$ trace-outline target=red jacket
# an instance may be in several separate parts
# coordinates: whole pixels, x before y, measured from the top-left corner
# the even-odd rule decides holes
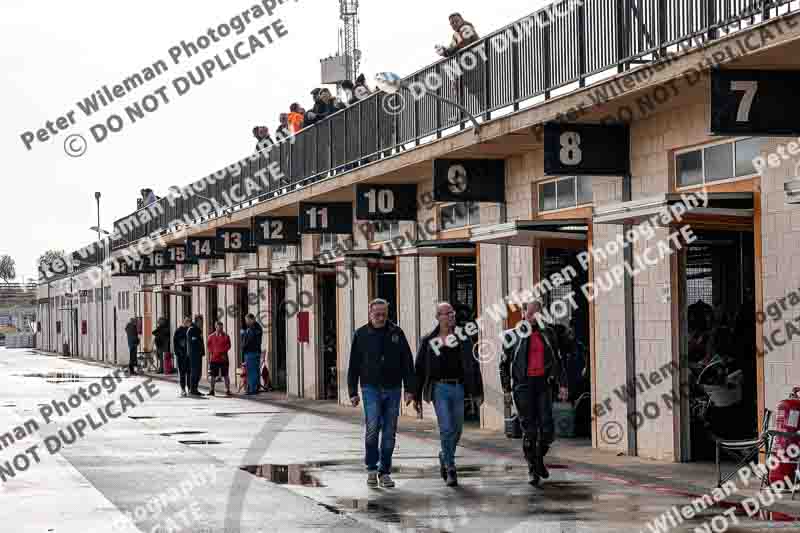
[[[207,344],[210,362],[217,363],[222,363],[226,361],[228,352],[231,348],[231,341],[229,336],[225,333],[219,334],[215,332],[208,337]]]

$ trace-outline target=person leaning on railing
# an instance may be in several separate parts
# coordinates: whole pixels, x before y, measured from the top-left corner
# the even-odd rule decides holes
[[[453,13],[449,18],[450,24],[455,33],[454,34],[450,46],[446,47],[439,45],[436,46],[437,53],[443,57],[450,57],[456,54],[459,50],[472,44],[479,40],[479,36],[472,24],[464,20],[460,13]]]

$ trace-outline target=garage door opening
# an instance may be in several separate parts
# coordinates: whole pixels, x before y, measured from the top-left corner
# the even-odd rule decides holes
[[[755,256],[753,234],[745,231],[694,230],[697,239],[685,248],[681,258],[680,277],[683,286],[680,291],[681,373],[686,383],[681,392],[683,419],[682,430],[683,460],[714,460],[716,439],[745,439],[758,435],[755,282],[754,270]]]

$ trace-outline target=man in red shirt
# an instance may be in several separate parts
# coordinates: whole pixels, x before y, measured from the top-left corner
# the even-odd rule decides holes
[[[230,338],[223,330],[223,326],[222,322],[218,321],[215,326],[215,330],[209,337],[207,343],[210,365],[210,389],[209,396],[215,396],[215,385],[218,378],[222,377],[225,383],[227,396],[231,395],[229,372],[229,364],[228,353],[231,348],[231,342]]]
[[[537,319],[542,307],[541,301],[534,300],[523,305],[524,313],[523,320],[510,332],[506,332],[506,336],[513,335],[514,342],[504,348],[500,363],[500,377],[504,392],[511,393],[518,412],[523,431],[523,449],[529,468],[529,483],[534,486],[538,485],[540,478],[547,479],[549,475],[543,459],[554,439],[555,431],[552,412],[553,391],[554,383],[561,377],[561,368],[557,342],[551,328]]]

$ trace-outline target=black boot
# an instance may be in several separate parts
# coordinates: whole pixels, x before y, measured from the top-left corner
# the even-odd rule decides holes
[[[539,476],[543,479],[549,479],[549,472],[544,463],[544,457],[547,453],[550,447],[546,445],[539,445],[535,459],[535,469]]]
[[[536,464],[536,445],[529,437],[525,436],[523,442],[523,450],[528,467],[528,478],[530,486],[538,486],[540,479],[540,477],[535,468]]]
[[[447,468],[444,463],[442,454],[440,451],[439,455],[440,469],[440,475],[443,481],[447,482]]]

